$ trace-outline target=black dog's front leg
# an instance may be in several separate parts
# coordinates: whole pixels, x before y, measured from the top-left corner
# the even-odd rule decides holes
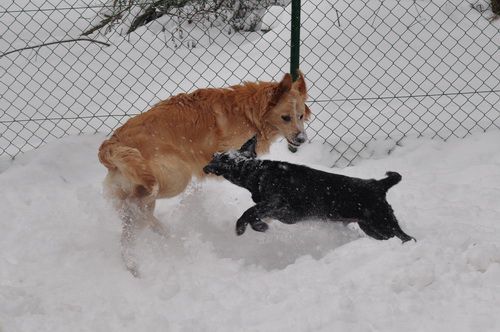
[[[238,220],[236,224],[236,234],[241,235],[245,232],[247,224],[251,224],[252,229],[259,232],[264,232],[268,229],[268,225],[261,219],[270,217],[279,218],[277,211],[280,211],[280,199],[274,199],[267,201],[262,201],[258,203],[244,212],[243,214]]]
[[[268,225],[261,220],[264,218],[273,218],[287,224],[292,224],[301,219],[301,216],[292,209],[287,202],[278,197],[272,199],[267,201],[263,201],[258,203],[244,212],[242,216],[238,220],[236,224],[236,231],[237,235],[242,235],[245,231],[247,224],[251,225],[252,229],[259,232],[264,232],[268,229]]]
[[[238,236],[244,233],[248,224],[250,224],[255,231],[264,232],[268,229],[268,225],[260,219],[263,218],[267,209],[267,205],[262,203],[258,203],[244,212],[242,216],[238,220],[236,223],[236,233]]]

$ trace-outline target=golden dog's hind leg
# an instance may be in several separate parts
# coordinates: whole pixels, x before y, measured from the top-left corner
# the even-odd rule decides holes
[[[137,261],[135,257],[134,252],[137,236],[145,227],[149,226],[156,233],[164,237],[168,236],[165,228],[153,214],[155,205],[155,200],[147,202],[143,200],[135,198],[128,198],[123,202],[122,207],[119,211],[122,222],[121,249],[122,258],[126,267],[135,277],[139,277],[139,273]]]
[[[148,194],[142,185],[135,185],[128,183],[119,171],[109,172],[104,182],[104,196],[112,202],[114,208],[117,212],[122,224],[121,241],[121,254],[125,267],[136,277],[140,276],[134,252],[137,236],[145,227],[149,226],[156,232],[165,237],[166,232],[163,226],[153,215],[155,204],[155,197]]]
[[[138,208],[136,207],[132,207],[129,202],[125,202],[123,208],[119,211],[122,222],[121,245],[121,253],[122,259],[126,267],[131,273],[135,277],[139,277],[139,272],[134,253],[134,249],[137,236],[140,230],[144,228],[145,224],[137,221],[137,214],[132,211]]]
[[[173,197],[184,191],[191,179],[191,172],[187,166],[180,159],[171,156],[161,158],[149,163],[150,166],[151,176],[155,181],[137,181],[133,183],[119,173],[114,172],[108,175],[107,181],[105,181],[109,190],[108,191],[114,199],[115,207],[118,211],[122,222],[121,248],[122,258],[126,267],[135,277],[139,277],[139,271],[137,262],[134,252],[137,236],[145,227],[151,227],[152,231],[164,237],[168,235],[165,227],[154,215],[156,199],[160,197],[163,198]]]

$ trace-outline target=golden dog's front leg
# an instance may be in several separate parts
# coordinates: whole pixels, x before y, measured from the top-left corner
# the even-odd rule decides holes
[[[152,201],[152,202],[145,205],[144,212],[146,218],[149,226],[156,233],[164,238],[168,237],[167,236],[167,231],[165,226],[154,216],[154,212],[155,206],[156,201]]]

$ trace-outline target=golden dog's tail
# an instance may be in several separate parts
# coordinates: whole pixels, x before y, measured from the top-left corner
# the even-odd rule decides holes
[[[110,171],[117,170],[132,183],[136,185],[135,192],[138,196],[147,196],[151,195],[155,196],[158,192],[158,183],[156,178],[151,170],[149,164],[143,157],[139,150],[135,148],[123,145],[119,141],[112,137],[111,139],[105,140],[99,148],[98,157],[101,163]]]

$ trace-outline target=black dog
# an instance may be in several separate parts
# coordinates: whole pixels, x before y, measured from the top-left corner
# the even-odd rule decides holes
[[[305,219],[314,218],[348,222],[358,222],[359,226],[367,235],[380,240],[396,236],[404,242],[415,239],[402,231],[390,205],[386,200],[386,192],[401,180],[401,175],[395,172],[386,172],[387,177],[381,180],[356,178],[324,172],[300,165],[276,161],[256,159],[255,149],[257,140],[255,136],[242,146],[240,150],[214,154],[212,161],[202,169],[205,173],[219,175],[233,183],[249,190],[256,205],[246,210],[236,223],[236,235],[243,234],[248,223],[255,231],[264,232],[269,227],[262,219],[271,217],[289,225]]]

